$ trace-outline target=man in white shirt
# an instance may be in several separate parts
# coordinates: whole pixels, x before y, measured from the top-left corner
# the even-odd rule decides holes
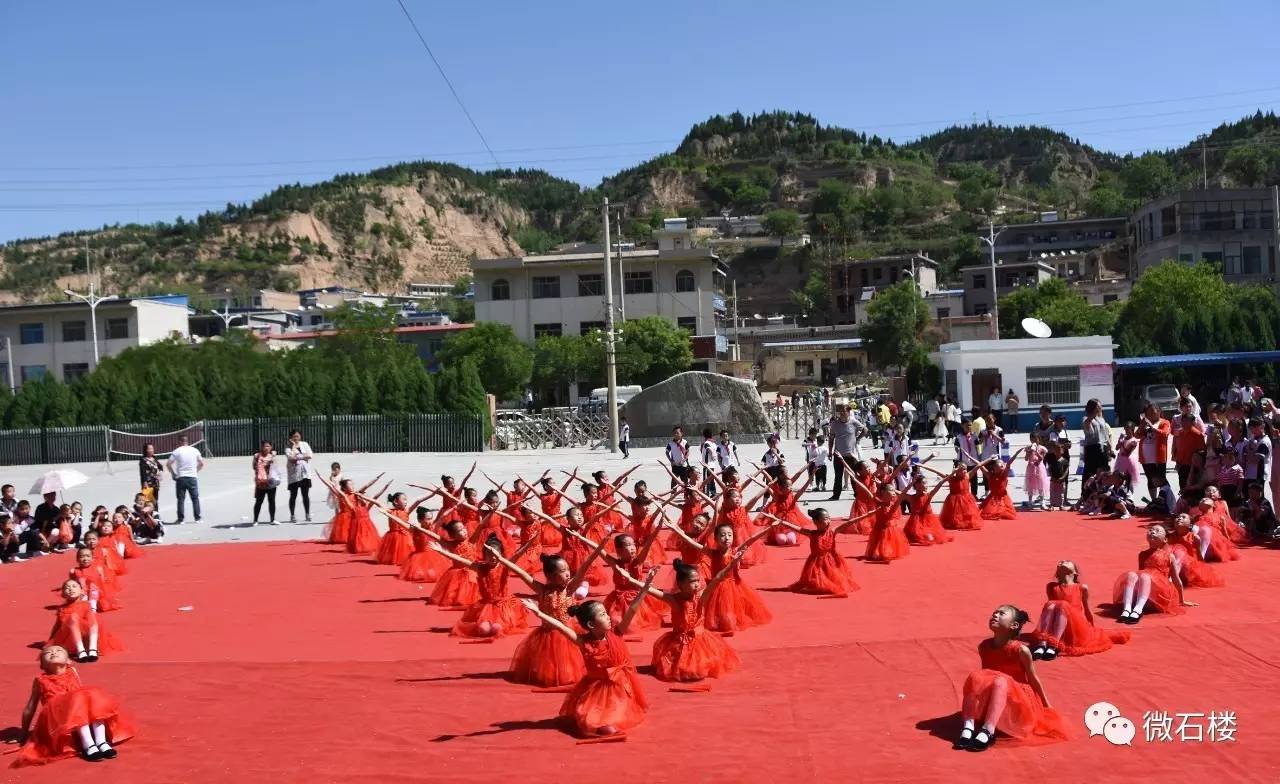
[[[727,430],[721,430],[719,434],[719,441],[717,445],[717,461],[720,468],[721,472],[731,467],[737,469],[740,465],[736,445],[731,439]]]
[[[900,415],[906,435],[910,436],[913,428],[917,411],[916,407],[909,401],[904,399],[899,406]]]
[[[630,426],[624,415],[620,420],[619,446],[623,454],[624,459],[629,459]]]
[[[180,445],[171,453],[166,466],[174,480],[177,505],[177,517],[174,524],[184,523],[185,507],[185,497],[190,494],[195,522],[201,522],[201,512],[197,474],[206,465],[199,450],[189,445],[188,436],[180,436]]]
[[[1190,403],[1192,415],[1197,419],[1201,419],[1201,407],[1198,401],[1192,393],[1191,386],[1185,383],[1181,385],[1180,394],[1180,399],[1186,399]]]
[[[690,447],[683,435],[683,429],[677,425],[673,430],[673,435],[666,447],[666,455],[676,478],[684,480],[689,476],[692,468],[689,464],[689,455]]]
[[[290,523],[296,523],[296,498],[301,493],[306,523],[311,521],[309,491],[312,484],[310,476],[311,471],[310,464],[314,453],[309,444],[303,440],[300,431],[294,430],[289,434],[289,444],[286,450],[287,474],[289,497]]]
[[[829,449],[825,442],[825,436],[818,434],[810,461],[810,465],[813,472],[815,489],[820,492],[826,490],[827,480],[827,465],[829,458]]]

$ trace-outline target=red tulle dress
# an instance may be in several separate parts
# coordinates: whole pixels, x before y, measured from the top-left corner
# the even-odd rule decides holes
[[[937,515],[933,512],[931,500],[927,494],[912,494],[907,497],[911,512],[903,530],[906,537],[912,545],[926,546],[946,543],[952,541],[953,537],[947,533]]]
[[[128,569],[125,562],[112,543],[105,543],[100,539],[97,547],[94,551],[94,561],[104,566],[108,581],[113,583],[113,586],[118,593],[123,587],[116,578],[128,574]]]
[[[461,519],[459,505],[459,501],[446,495],[442,495],[442,505],[435,519],[435,525],[439,528],[456,519]],[[460,495],[462,490],[455,491]]]
[[[1011,640],[1002,646],[996,646],[992,640],[985,640],[978,647],[982,669],[972,672],[963,685],[962,716],[980,722],[986,714],[996,681],[1004,681],[1006,689],[1006,702],[997,722],[996,729],[1011,737],[1045,742],[1069,739],[1066,722],[1056,710],[1045,706],[1028,682],[1021,655],[1027,646],[1016,640]]]
[[[948,495],[944,502],[939,519],[943,527],[950,530],[980,530],[983,526],[983,519],[979,508],[971,490],[968,477],[948,476]]]
[[[482,560],[475,563],[472,570],[476,573],[479,597],[476,602],[467,607],[464,613],[451,630],[451,636],[474,637],[500,636],[523,633],[528,627],[525,608],[517,597],[512,596],[508,586],[509,569],[496,561],[491,563]],[[488,633],[481,629],[481,623],[491,624]]]
[[[808,530],[802,533],[809,537],[810,553],[803,566],[798,580],[790,586],[790,590],[801,593],[810,594],[843,596],[852,591],[859,590],[847,561],[839,553],[836,546],[837,536],[835,527],[830,526],[823,532]]]
[[[627,529],[629,519],[615,508],[609,509],[609,505],[601,501],[598,497],[595,501],[584,503],[581,508],[584,520],[590,527],[598,528],[606,534],[621,532]]]
[[[1169,546],[1149,548],[1138,554],[1138,570],[1146,573],[1150,576],[1151,588],[1146,611],[1153,609],[1159,612],[1176,615],[1185,614],[1185,609],[1180,604],[1176,588],[1170,580],[1175,561],[1173,551]],[[1113,590],[1113,600],[1123,606],[1127,573],[1118,577]],[[1135,598],[1139,589],[1135,586]]]
[[[986,520],[1011,520],[1017,518],[1017,513],[1008,492],[1008,484],[1009,478],[1006,471],[987,473],[988,493],[980,507],[981,517]]]
[[[97,612],[108,612],[118,610],[122,606],[105,580],[105,570],[101,565],[92,564],[86,568],[78,567],[70,571],[71,577],[77,581],[86,595],[96,591],[97,595]]]
[[[56,610],[55,623],[45,644],[61,646],[73,656],[81,649],[76,643],[76,632],[78,631],[86,651],[90,649],[89,629],[96,621],[98,628],[97,650],[101,654],[124,651],[124,646],[106,630],[102,620],[92,609],[87,600],[82,598],[73,602],[62,604]]]
[[[585,663],[585,673],[565,699],[560,710],[560,716],[572,720],[579,734],[585,737],[597,736],[604,727],[620,733],[643,722],[648,707],[629,652],[622,638],[611,630],[599,640],[579,637],[581,653]]]
[[[672,539],[678,544],[679,558],[683,563],[696,568],[704,580],[709,580],[712,576],[709,560],[703,547],[697,547],[691,544],[683,537],[673,535]],[[685,533],[692,539],[700,545],[705,545],[711,536],[712,527],[708,526],[699,534],[694,534],[691,528],[685,528]]]
[[[477,516],[473,525],[468,520],[468,530],[471,531],[470,541],[478,547],[482,547],[487,539],[491,534],[497,536],[501,542],[503,553],[510,553],[514,551],[515,545],[504,524],[505,519],[495,513],[487,513],[483,517]]]
[[[680,526],[686,533],[692,530],[692,525],[694,518],[705,510],[706,504],[699,498],[695,496],[690,500],[685,501],[681,507]],[[670,536],[667,541],[666,549],[683,552],[686,546],[681,538],[677,536]]]
[[[389,509],[388,530],[382,537],[376,553],[376,559],[379,564],[394,565],[401,565],[414,551],[414,544],[408,528],[394,522],[407,523],[409,514],[408,510]]]
[[[754,522],[758,526],[767,526],[774,522],[762,513],[767,513],[777,518],[801,527],[806,527],[811,523],[807,514],[797,506],[797,498],[793,491],[789,489],[783,490],[775,486],[770,500],[756,517]],[[768,535],[765,542],[772,543],[774,538]]]
[[[628,531],[638,546],[647,540],[659,523],[658,511],[651,506],[649,511],[638,505],[633,504]],[[644,563],[645,567],[660,567],[665,561],[663,550],[659,541],[664,534],[660,531],[653,544],[646,553]]]
[[[706,628],[719,632],[733,632],[766,624],[772,621],[772,615],[755,590],[743,580],[740,573],[741,562],[730,567],[730,572],[705,594],[703,605],[704,621]],[[707,552],[713,576],[719,574],[729,563],[732,553],[714,549]]]
[[[413,552],[402,562],[398,579],[411,582],[434,582],[452,566],[453,562],[431,549],[430,544],[433,540],[429,535],[416,530],[411,530]]]
[[[565,560],[572,574],[576,574],[594,548],[576,537],[570,536],[563,537],[561,555]],[[588,585],[592,587],[598,587],[603,586],[608,578],[607,572],[602,559],[596,558],[589,567],[585,578]],[[606,534],[597,522],[591,525],[581,534],[592,541],[599,543]]]
[[[539,495],[539,500],[543,514],[562,523],[562,498],[558,493],[549,492]],[[561,546],[562,535],[559,530],[550,525],[544,525],[541,532],[543,547],[549,550],[558,550]]]
[[[604,598],[605,608],[615,623],[623,617],[631,604],[640,593],[640,589],[621,575],[617,569],[624,568],[619,566],[614,569],[614,590]],[[629,628],[633,631],[646,631],[661,628],[667,609],[665,602],[648,592],[633,617]],[[625,566],[627,573],[633,578],[642,582],[646,579],[647,569],[644,563]]]
[[[1051,646],[1061,654],[1067,656],[1080,656],[1098,653],[1108,650],[1115,644],[1123,644],[1129,642],[1130,634],[1127,630],[1103,630],[1096,627],[1085,613],[1082,585],[1075,583],[1062,584],[1055,581],[1046,585],[1047,602],[1042,610],[1042,615],[1054,608],[1061,610],[1068,621],[1062,638],[1058,639],[1047,633],[1038,630],[1032,633],[1033,639]]]
[[[877,509],[877,504],[870,486],[873,480],[871,474],[867,473],[857,477],[863,486],[856,484],[852,487],[854,494],[854,502],[850,512],[850,519],[857,518],[863,515],[873,512]],[[874,524],[874,516],[867,516],[857,520],[856,527],[856,532],[863,535],[869,535]]]
[[[475,603],[479,598],[478,578],[475,571],[469,566],[449,560],[450,567],[437,579],[430,601],[431,603],[444,608],[467,607]],[[478,558],[478,550],[469,542],[464,540],[460,542],[445,542],[444,546],[456,555],[474,561]]]
[[[1221,499],[1215,502],[1214,519],[1217,526],[1233,545],[1247,544],[1249,540],[1249,535],[1244,527],[1236,523],[1231,516],[1229,508],[1226,502]],[[1238,554],[1233,559],[1238,558]]]
[[[1234,523],[1226,509],[1215,506],[1210,512],[1199,514],[1193,518],[1194,524],[1209,529],[1210,537],[1208,551],[1204,560],[1211,562],[1224,562],[1237,560],[1241,557],[1231,533],[1236,530],[1240,536],[1244,535],[1239,526]]]
[[[577,683],[585,673],[583,654],[577,645],[553,627],[543,624],[538,627],[521,641],[514,654],[510,667],[509,677],[513,682],[540,687],[564,686]],[[574,603],[568,591],[547,589],[538,598],[539,610],[572,629],[575,625],[568,614],[568,608]]]
[[[114,747],[131,738],[136,733],[128,720],[123,716],[118,700],[97,687],[87,687],[82,684],[75,669],[69,666],[59,674],[40,674],[35,680],[35,689],[38,694],[39,711],[28,738],[11,767],[41,765],[79,754],[79,728],[101,721],[105,725],[109,743]]]
[[[878,508],[875,515],[875,520],[866,549],[865,556],[868,560],[879,561],[891,561],[906,557],[909,553],[909,543],[901,527],[901,512],[898,500],[896,499]]]
[[[716,527],[726,523],[732,525],[734,532],[734,546],[740,546],[748,540],[754,532],[746,509],[740,506],[729,509],[722,508],[715,523],[711,528],[713,532]],[[739,563],[741,568],[750,568],[764,562],[767,550],[764,543],[760,538],[748,545],[746,553]],[[713,568],[712,574],[716,573]]]
[[[352,518],[352,512],[346,499],[351,498],[349,493],[338,499],[338,506],[327,530],[327,543],[345,545],[350,537]]]
[[[538,518],[531,515],[523,515],[521,519],[520,538],[520,547],[528,546],[524,553],[517,562],[526,572],[535,573],[541,566],[541,558],[543,551],[543,529],[550,526],[545,524]]]
[[[134,559],[142,557],[144,551],[135,541],[130,528],[126,525],[119,525],[114,528],[110,538],[117,545],[117,551],[122,555],[124,559]]]
[[[361,555],[374,554],[378,550],[380,543],[380,537],[370,517],[369,508],[365,502],[352,497],[352,513],[346,546],[348,553]]]
[[[1175,530],[1169,537],[1169,542],[1179,563],[1180,574],[1186,587],[1212,588],[1225,586],[1225,580],[1216,569],[1201,559],[1198,542],[1190,533],[1185,537]],[[1199,527],[1193,526],[1193,533]]]
[[[736,669],[741,664],[738,656],[719,633],[705,629],[703,625],[703,611],[700,600],[677,597],[672,600],[672,629],[661,636],[654,643],[652,658],[655,677],[661,681],[688,682],[720,677]]]

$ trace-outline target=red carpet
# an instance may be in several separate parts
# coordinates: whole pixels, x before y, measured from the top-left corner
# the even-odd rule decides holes
[[[1087,520],[1066,514],[1035,514],[959,536],[952,545],[913,549],[910,558],[890,565],[852,564],[863,590],[844,600],[765,592],[775,623],[734,637],[744,668],[705,692],[674,692],[648,675],[641,676],[652,706],[647,720],[622,742],[579,746],[553,719],[561,698],[501,680],[517,638],[468,646],[444,633],[458,616],[417,602],[427,591],[392,578],[395,570],[313,543],[240,544],[150,548],[126,578],[125,609],[103,618],[129,649],[111,660],[79,667],[86,680],[118,695],[139,725],[139,738],[122,746],[119,760],[93,765],[92,774],[113,782],[290,781],[487,781],[515,776],[524,784],[628,778],[640,781],[766,781],[823,778],[845,781],[1122,781],[1275,781],[1280,774],[1280,675],[1275,598],[1280,595],[1280,552],[1249,548],[1240,562],[1220,566],[1228,587],[1189,593],[1200,605],[1179,618],[1147,616],[1129,644],[1099,655],[1040,664],[1041,677],[1051,699],[1080,734],[1070,742],[1029,748],[1001,742],[983,755],[952,751],[961,685],[973,668],[989,612],[1000,602],[1017,602],[1035,617],[1057,560],[1075,559],[1097,602],[1108,602],[1112,583],[1144,546],[1141,528],[1131,522]],[[70,556],[55,556],[0,569],[0,709],[8,713],[0,727],[16,724],[37,669],[31,644],[49,631],[54,584],[70,565]],[[1143,712],[1236,712],[1236,743],[1145,742]],[[1112,702],[1139,727],[1131,748],[1088,737],[1081,716],[1096,701]],[[745,574],[757,588],[778,588],[794,579],[806,550],[769,549],[770,562]],[[61,781],[90,772],[89,762],[66,760],[41,768],[0,771],[0,781]],[[647,665],[654,632],[630,646],[639,664]],[[841,541],[845,555],[858,555],[866,538],[852,535]]]

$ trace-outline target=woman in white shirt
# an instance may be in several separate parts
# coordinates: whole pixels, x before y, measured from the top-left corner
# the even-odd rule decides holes
[[[310,464],[313,457],[313,451],[307,442],[303,441],[300,431],[294,429],[289,435],[289,444],[286,449],[287,473],[289,499],[290,523],[296,523],[296,501],[299,493],[302,499],[306,523],[311,521],[309,491],[312,485]]]

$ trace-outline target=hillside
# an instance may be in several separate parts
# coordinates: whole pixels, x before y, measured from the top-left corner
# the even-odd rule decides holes
[[[663,215],[756,214],[783,207],[807,214],[816,246],[793,260],[800,275],[814,256],[924,251],[943,263],[944,274],[980,259],[973,229],[993,209],[1008,219],[1029,218],[1036,210],[1054,208],[1067,215],[1125,214],[1142,200],[1202,180],[1202,158],[1212,184],[1280,183],[1280,123],[1274,114],[1259,113],[1214,129],[1199,143],[1132,158],[1097,150],[1048,127],[981,124],[952,127],[905,144],[822,123],[802,113],[772,112],[748,117],[737,112],[695,124],[675,150],[608,177],[595,189],[532,170],[478,172],[448,163],[406,163],[310,185],[285,185],[254,202],[170,224],[116,225],[96,231],[10,242],[0,247],[0,298],[51,298],[68,285],[80,285],[85,268],[84,242],[88,237],[108,288],[123,293],[219,291],[231,287],[311,287],[336,283],[383,291],[403,290],[408,282],[448,282],[465,275],[470,257],[546,250],[561,241],[596,239],[599,224],[588,208],[603,194],[626,206],[625,238],[642,240]],[[770,254],[755,250],[748,259],[756,278]]]

